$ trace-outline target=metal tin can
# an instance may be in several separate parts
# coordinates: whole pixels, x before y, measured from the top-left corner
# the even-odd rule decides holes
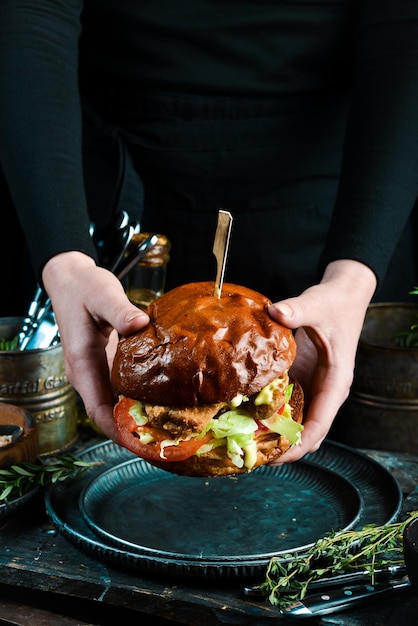
[[[341,409],[330,436],[348,445],[361,448],[382,450],[418,454],[418,348],[398,347],[396,339],[400,332],[405,331],[418,321],[418,306],[412,303],[395,303],[387,302],[370,304],[366,315],[357,352],[353,384],[348,398]]]
[[[0,350],[0,402],[4,402],[22,407],[32,414],[37,424],[39,448],[39,455],[55,454],[68,448],[77,440],[78,420],[78,407],[76,391],[68,381],[65,372],[62,348],[60,344],[48,348],[31,350]],[[0,318],[0,338],[11,340],[21,328],[22,318]]]

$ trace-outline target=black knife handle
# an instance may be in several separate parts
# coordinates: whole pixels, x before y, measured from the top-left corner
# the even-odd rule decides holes
[[[301,618],[324,615],[344,610],[365,602],[387,592],[410,587],[410,582],[406,576],[401,579],[395,580],[388,582],[375,583],[374,585],[368,584],[345,586],[341,588],[334,588],[314,594],[306,595],[304,599],[295,603],[281,611],[284,616]]]

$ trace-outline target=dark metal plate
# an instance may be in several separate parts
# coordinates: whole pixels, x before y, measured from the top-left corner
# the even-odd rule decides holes
[[[362,504],[358,490],[347,480],[326,468],[302,462],[280,466],[264,466],[248,475],[231,477],[202,478],[178,476],[156,468],[138,458],[116,466],[97,477],[83,489],[80,499],[80,509],[87,524],[100,536],[121,549],[178,559],[197,561],[250,560],[270,557],[291,550],[303,550],[330,529],[338,530],[351,527],[359,520]]]
[[[229,580],[241,578],[259,578],[265,571],[271,552],[276,555],[284,546],[270,542],[262,525],[264,520],[276,522],[278,534],[285,531],[281,519],[288,502],[283,504],[281,514],[272,515],[270,510],[264,506],[269,499],[260,500],[255,496],[257,507],[253,507],[251,522],[239,528],[226,526],[224,536],[232,541],[232,535],[238,531],[241,538],[247,540],[245,550],[237,550],[241,540],[235,540],[220,551],[219,542],[205,548],[210,555],[200,555],[199,549],[180,550],[178,545],[171,545],[169,550],[161,551],[161,545],[144,549],[135,545],[122,547],[89,526],[80,509],[80,497],[86,503],[86,495],[100,477],[109,469],[120,483],[120,470],[114,469],[129,460],[136,475],[140,466],[152,467],[139,460],[131,453],[110,441],[106,441],[79,454],[85,461],[102,463],[75,479],[70,479],[51,486],[46,491],[46,508],[53,525],[70,541],[93,556],[122,568],[158,575],[211,580]],[[380,524],[389,523],[398,518],[402,504],[402,495],[399,485],[390,473],[381,465],[367,456],[341,444],[325,441],[318,452],[307,456],[303,461],[282,468],[302,465],[311,468],[312,474],[318,477],[324,469],[330,470],[350,483],[361,495],[360,513],[353,527],[360,527],[368,523]],[[202,537],[211,533],[211,525],[205,525],[199,517],[196,494],[182,494],[180,507],[184,514],[183,526],[192,530],[194,535],[201,533]],[[311,518],[319,517],[316,511],[316,498],[312,492],[303,511],[298,512],[298,526],[309,525]],[[278,471],[269,466],[257,477],[257,471],[241,478],[247,480],[246,494],[255,493],[258,481],[265,475],[270,479],[269,470]],[[173,521],[170,510],[159,511],[158,535],[162,535]],[[154,477],[157,482],[173,485],[175,480],[180,478],[159,470]],[[222,506],[216,512],[216,527],[223,524]],[[349,515],[342,522],[349,523],[348,517],[355,517],[355,506],[351,500]],[[257,542],[256,549],[248,550],[248,536]],[[296,479],[303,482],[307,480],[303,469]],[[103,521],[100,513],[93,523],[103,526]],[[300,539],[289,543],[300,545],[305,542]],[[328,521],[325,525],[325,531],[333,529]],[[113,503],[112,510],[115,515],[119,513]],[[89,508],[88,515],[96,514],[95,510]],[[135,488],[129,478],[130,490]],[[313,482],[317,489],[317,477]],[[252,505],[247,503],[246,509],[250,509]],[[155,489],[147,486],[150,493]],[[323,535],[322,530],[315,539]],[[139,542],[144,544],[141,534]],[[313,466],[306,464],[307,459]],[[93,500],[87,506],[93,506]],[[99,502],[97,511],[101,511]],[[300,490],[300,483],[295,488]]]

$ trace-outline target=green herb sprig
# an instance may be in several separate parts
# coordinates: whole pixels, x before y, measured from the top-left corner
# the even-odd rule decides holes
[[[0,338],[0,351],[11,351],[18,350],[18,335],[16,335],[16,336],[9,340],[8,340],[4,338]]]
[[[418,348],[418,317],[416,322],[411,324],[409,328],[405,331],[401,331],[396,334],[395,339],[396,346],[400,348]],[[409,295],[418,295],[418,287],[414,287],[410,292],[409,290]]]
[[[295,602],[304,598],[311,583],[321,578],[338,574],[357,572],[366,572],[370,574],[371,584],[374,583],[375,573],[377,569],[403,564],[403,535],[406,525],[418,516],[418,510],[409,514],[406,520],[386,525],[366,525],[361,529],[328,533],[317,541],[307,552],[301,553],[296,552],[285,555],[280,559],[276,556],[270,561],[264,582],[258,588],[269,600],[271,604],[284,608]]]
[[[7,503],[10,499],[21,496],[35,486],[46,486],[50,484],[65,480],[69,477],[76,477],[98,463],[89,463],[81,460],[70,454],[66,454],[49,460],[43,464],[17,463],[6,469],[0,469],[0,504]]]

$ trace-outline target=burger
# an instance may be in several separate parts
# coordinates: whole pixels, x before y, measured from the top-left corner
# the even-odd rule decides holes
[[[213,281],[184,284],[168,292],[150,304],[147,310],[151,322],[139,332],[119,340],[111,374],[112,384],[119,398],[114,408],[114,421],[121,445],[156,466],[180,475],[197,476],[217,476],[247,473],[262,465],[273,461],[301,439],[303,407],[303,392],[298,382],[290,377],[288,371],[296,356],[296,346],[292,331],[273,320],[267,312],[271,303],[268,298],[246,287],[225,283],[219,298],[215,296]]]

